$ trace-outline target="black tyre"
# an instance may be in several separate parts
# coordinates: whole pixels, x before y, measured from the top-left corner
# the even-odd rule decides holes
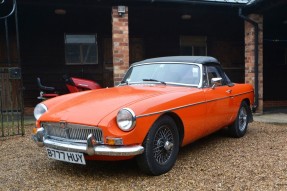
[[[249,107],[246,103],[247,102],[242,102],[239,109],[236,120],[235,121],[232,125],[229,126],[229,131],[231,136],[237,138],[239,138],[245,135],[248,127],[249,119],[250,116],[248,115]]]
[[[137,159],[138,165],[142,171],[148,174],[153,175],[160,175],[165,173],[169,171],[175,164],[179,149],[179,135],[176,124],[172,118],[168,116],[163,116],[156,121],[151,128],[147,135],[143,144],[145,150],[143,154],[139,155]]]

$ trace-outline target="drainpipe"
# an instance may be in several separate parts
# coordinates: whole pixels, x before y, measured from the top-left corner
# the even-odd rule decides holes
[[[258,82],[258,66],[259,64],[258,59],[259,55],[258,46],[259,28],[258,23],[253,20],[242,14],[242,8],[239,8],[239,17],[243,18],[246,21],[250,23],[254,26],[255,32],[254,44],[255,48],[254,52],[255,56],[255,69],[254,67],[255,75],[255,83],[254,81],[255,89],[255,101],[253,109],[253,112],[255,112],[258,106],[259,94],[258,87],[259,89]]]

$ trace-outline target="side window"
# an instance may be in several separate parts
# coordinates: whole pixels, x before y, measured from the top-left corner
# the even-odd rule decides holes
[[[203,75],[202,73],[203,79],[202,77],[203,81],[203,86],[204,88],[209,87],[208,80],[207,71],[205,66],[203,69]]]
[[[211,79],[214,78],[223,78],[220,73],[219,69],[215,66],[207,66],[207,85],[208,83],[207,87],[211,87],[212,86]],[[221,85],[224,85],[223,80],[225,79],[222,79]]]

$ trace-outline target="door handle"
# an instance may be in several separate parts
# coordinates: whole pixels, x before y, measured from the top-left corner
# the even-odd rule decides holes
[[[231,91],[230,89],[225,92],[229,94],[232,92],[232,89]]]

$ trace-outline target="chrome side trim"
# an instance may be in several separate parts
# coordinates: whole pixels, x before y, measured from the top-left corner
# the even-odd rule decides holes
[[[146,114],[140,115],[138,115],[137,118],[139,118],[149,116],[163,113],[168,112],[175,110],[176,110],[192,106],[197,105],[204,103],[206,103],[206,101],[202,101],[204,102],[199,102],[191,104],[186,105],[173,108],[169,109],[156,112]]]
[[[136,116],[136,118],[138,118],[154,115],[168,112],[180,109],[189,107],[197,105],[211,102],[220,100],[224,99],[231,98],[239,96],[253,92],[254,91],[248,91],[250,92],[246,92],[239,94],[228,96],[216,99],[209,100],[200,102],[192,103],[194,104],[189,104],[173,108],[172,108],[165,110],[160,111],[146,114]]]

